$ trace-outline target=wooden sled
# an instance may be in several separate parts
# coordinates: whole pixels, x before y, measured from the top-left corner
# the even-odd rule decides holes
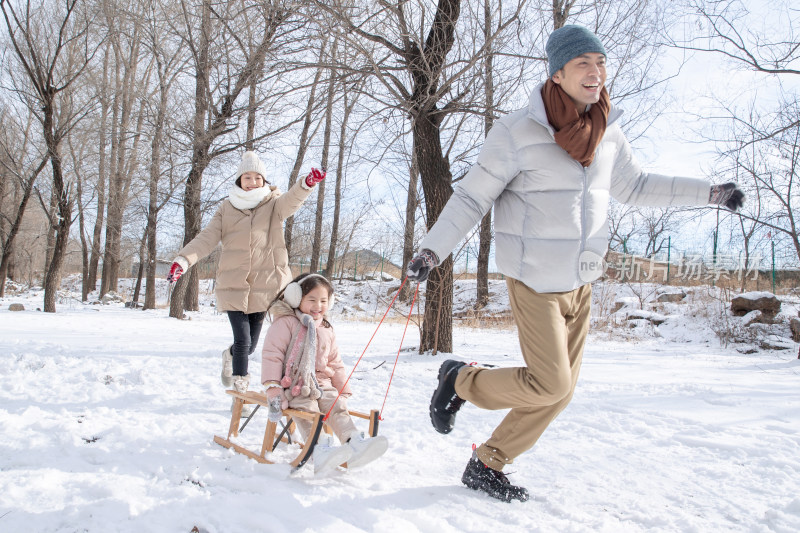
[[[275,450],[281,442],[292,444],[292,435],[295,427],[294,419],[305,419],[312,423],[308,438],[305,443],[294,441],[301,446],[300,452],[290,463],[294,469],[300,468],[311,458],[314,449],[322,432],[332,434],[331,429],[323,422],[324,415],[290,408],[282,410],[286,422],[280,433],[275,422],[267,421],[260,454],[230,440],[232,436],[237,437],[250,421],[253,415],[240,427],[242,407],[246,403],[268,408],[268,399],[266,394],[253,392],[240,393],[234,390],[226,390],[228,394],[234,397],[234,403],[227,437],[214,436],[215,442],[264,464],[276,463],[266,458],[266,454]],[[372,437],[377,436],[379,423],[379,410],[371,410],[368,414],[356,411],[349,410],[349,415],[369,421],[368,435]]]

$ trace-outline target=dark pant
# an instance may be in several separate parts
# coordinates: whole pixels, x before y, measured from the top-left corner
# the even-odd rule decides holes
[[[259,312],[247,314],[239,311],[228,311],[227,313],[232,329],[234,338],[234,342],[231,348],[233,371],[233,376],[244,376],[248,374],[248,357],[255,349],[258,343],[260,332],[267,312]]]

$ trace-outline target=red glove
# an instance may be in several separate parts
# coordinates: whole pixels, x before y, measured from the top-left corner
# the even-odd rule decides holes
[[[305,183],[307,187],[312,188],[318,183],[325,179],[327,173],[323,170],[321,171],[313,167],[309,175],[305,179]]]
[[[176,262],[174,262],[171,267],[170,271],[166,279],[170,282],[177,282],[183,273],[183,268]]]

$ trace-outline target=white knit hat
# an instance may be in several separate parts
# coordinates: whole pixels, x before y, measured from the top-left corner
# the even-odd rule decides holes
[[[240,163],[237,169],[235,179],[237,179],[243,174],[247,172],[255,172],[261,175],[265,182],[267,181],[267,173],[265,164],[260,159],[256,153],[252,151],[246,151],[243,155]]]

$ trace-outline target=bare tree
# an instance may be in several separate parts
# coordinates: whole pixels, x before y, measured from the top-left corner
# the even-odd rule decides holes
[[[186,181],[184,197],[184,245],[189,243],[201,230],[201,189],[203,173],[215,156],[234,149],[233,147],[212,151],[212,145],[218,138],[231,130],[229,120],[235,115],[247,110],[236,107],[236,100],[245,88],[249,88],[252,76],[257,76],[280,28],[290,14],[281,1],[261,0],[250,8],[256,11],[249,20],[249,24],[264,23],[262,38],[251,47],[237,39],[231,28],[229,20],[216,11],[210,0],[203,0],[199,9],[199,29],[193,26],[198,16],[186,2],[181,2],[185,27],[185,40],[193,59],[195,71],[195,99],[194,120],[192,128],[192,149],[191,166]],[[237,44],[241,64],[226,64],[226,71],[239,68],[237,72],[216,87],[212,85],[212,72],[216,58],[212,56],[211,44],[215,27]],[[191,269],[179,281],[174,288],[170,308],[170,317],[182,318],[184,309],[194,310],[198,309],[198,280],[196,269]],[[250,12],[245,8],[241,16],[251,17]],[[234,59],[232,52],[229,60]]]
[[[28,114],[25,126],[19,131],[19,135],[13,135],[18,131],[15,124],[8,118],[4,116],[0,124],[2,131],[0,135],[0,173],[2,177],[0,200],[6,200],[6,186],[13,179],[19,186],[20,192],[19,196],[13,204],[15,211],[4,212],[0,214],[3,230],[0,234],[2,238],[2,259],[0,259],[0,298],[5,295],[5,282],[13,256],[15,241],[22,225],[23,218],[37,178],[49,161],[49,155],[39,153],[29,154],[36,149],[31,141],[32,114]],[[10,224],[5,232],[5,223]],[[12,140],[11,136],[20,138]],[[36,158],[31,161],[32,156]]]
[[[320,163],[323,169],[327,169],[331,140],[333,112],[336,93],[336,68],[331,66],[329,74],[326,95],[325,118],[323,132],[323,143]],[[315,212],[314,232],[312,242],[310,262],[310,271],[314,272],[320,268],[319,262],[321,254],[321,246],[326,180],[324,180],[317,185],[317,202]],[[337,54],[338,40],[334,39],[330,49],[331,64],[333,64]]]
[[[654,257],[663,250],[668,238],[669,234],[677,229],[677,224],[676,215],[679,210],[667,208],[653,208],[641,207],[636,209],[637,217],[641,222],[641,232],[640,237],[644,245],[643,251],[642,255],[646,257]]]
[[[110,99],[105,89],[109,86],[108,79],[108,73],[110,57],[110,45],[105,45],[102,74],[98,96],[100,107],[100,118],[98,130],[98,175],[95,187],[96,197],[96,215],[92,235],[87,284],[91,291],[95,290],[97,282],[97,274],[100,257],[102,253],[102,233],[105,221],[107,172],[106,137]]]
[[[312,84],[311,82],[310,90],[303,115],[303,125],[301,131],[294,163],[288,181],[288,188],[291,188],[296,182],[303,164],[306,152],[313,137],[313,132],[311,132],[311,127],[313,120],[313,115],[317,104],[316,99],[316,94],[317,88],[324,70],[323,65],[323,59],[326,49],[324,39],[320,45],[318,66]],[[295,219],[294,214],[285,220],[284,230],[284,234],[287,250],[287,254],[291,264],[293,257],[292,253],[293,235],[293,231]]]
[[[394,105],[409,116],[415,154],[424,190],[427,226],[433,225],[451,194],[453,176],[442,143],[442,124],[449,114],[455,112],[468,91],[461,90],[474,75],[474,68],[486,52],[485,44],[475,51],[463,52],[465,56],[448,62],[448,55],[456,42],[456,32],[462,7],[461,0],[440,0],[433,9],[428,2],[379,3],[378,9],[361,9],[338,2],[317,3],[334,18],[342,36],[363,56],[364,68],[370,71],[388,93]],[[434,350],[452,351],[452,257],[448,257],[439,268],[435,269],[427,281],[425,315],[420,351]],[[495,28],[495,33],[500,33],[515,21],[524,2],[520,2]]]
[[[615,202],[611,202],[608,213],[609,237],[609,251],[614,250],[627,253],[627,242],[633,238],[639,230],[639,222],[636,216],[636,207]]]
[[[83,162],[88,159],[87,155],[88,151],[87,146],[91,141],[89,136],[81,136],[80,140],[76,139],[77,135],[72,134],[66,138],[69,151],[72,171],[75,176],[76,188],[76,205],[78,212],[78,219],[79,225],[78,232],[81,245],[82,277],[81,292],[81,301],[87,301],[89,292],[93,289],[89,284],[89,277],[90,245],[87,239],[85,230],[86,222],[86,205],[94,199],[90,196],[84,204],[84,184],[88,181],[85,175]]]
[[[800,139],[800,102],[796,93],[781,81],[800,74],[797,64],[800,59],[800,39],[796,30],[800,21],[797,9],[789,2],[773,2],[766,13],[753,14],[746,3],[736,0],[725,0],[710,2],[690,0],[688,4],[694,24],[685,27],[681,37],[672,39],[669,44],[680,49],[711,53],[728,60],[732,66],[777,78],[778,83],[769,83],[778,95],[776,108],[765,110],[762,100],[756,94],[747,108],[718,102],[726,121],[722,132],[712,136],[718,145],[718,151],[725,167],[723,175],[740,181],[748,190],[748,201],[739,221],[745,246],[746,260],[749,264],[751,239],[758,233],[768,233],[773,237],[784,237],[796,257],[800,258],[800,243],[798,239],[796,214],[800,204],[798,189],[798,143]],[[766,24],[752,24],[754,17]]]
[[[487,53],[483,62],[484,76],[484,95],[486,108],[484,119],[484,131],[487,136],[495,120],[494,83],[494,45],[491,41],[491,32],[493,13],[489,0],[484,0],[484,12],[483,35],[484,40],[487,44]],[[476,300],[475,309],[481,309],[489,302],[488,278],[488,267],[491,248],[492,234],[492,211],[490,210],[483,218],[480,225],[477,260],[476,291]]]
[[[111,139],[111,163],[106,220],[106,234],[100,295],[117,290],[122,249],[123,224],[125,211],[130,200],[131,191],[139,162],[138,145],[142,138],[141,129],[146,110],[142,103],[152,73],[153,57],[142,60],[142,34],[143,4],[119,5],[108,2],[104,4],[104,13],[109,34],[108,41],[113,52],[115,72],[114,81],[113,113],[118,119],[113,121]]]
[[[411,162],[409,166],[409,178],[408,182],[405,215],[405,225],[403,235],[403,251],[401,267],[404,269],[412,259],[414,254],[414,232],[416,224],[416,215],[417,211],[420,206],[418,195],[419,181],[419,171],[416,159],[416,152],[412,147],[411,154]],[[410,301],[412,296],[412,291],[409,284],[405,284],[399,296],[403,301]]]
[[[762,233],[770,232],[772,236],[785,238],[795,257],[800,260],[800,245],[798,212],[800,214],[800,123],[797,119],[800,115],[800,101],[785,102],[779,112],[744,115],[739,113],[731,117],[731,134],[728,141],[721,145],[722,156],[730,161],[734,174],[748,190],[748,201],[741,216],[749,221],[758,223]]]
[[[348,150],[348,123],[358,99],[360,88],[364,80],[362,76],[351,80],[344,78],[340,80],[342,87],[342,103],[343,111],[341,119],[338,143],[338,151],[334,187],[334,206],[331,225],[331,230],[327,262],[324,275],[330,279],[334,275],[335,261],[339,239],[339,228],[342,203],[342,187],[346,174],[345,158]]]
[[[698,30],[682,37],[670,39],[669,44],[681,49],[715,53],[731,59],[735,63],[757,72],[780,75],[799,75],[800,71],[797,67],[797,62],[800,57],[800,37],[796,32],[798,25],[798,11],[795,6],[787,2],[779,1],[771,3],[768,15],[782,21],[780,25],[766,25],[772,31],[768,35],[747,20],[751,13],[747,5],[740,0],[719,0],[715,1],[689,0],[687,6],[691,13],[690,16]]]
[[[163,198],[159,199],[159,184],[162,174],[162,146],[165,140],[166,124],[171,87],[182,70],[185,60],[179,46],[169,44],[170,38],[163,26],[165,13],[158,10],[159,6],[154,1],[149,7],[147,49],[156,62],[157,88],[154,92],[154,100],[153,104],[155,115],[153,119],[150,149],[150,157],[148,191],[147,224],[145,229],[146,257],[141,259],[140,265],[146,263],[146,277],[144,310],[156,308],[156,303],[157,231],[158,214],[164,206],[172,197],[176,185],[173,181]],[[248,139],[253,138],[248,125]],[[132,301],[137,302],[138,290]],[[253,104],[251,95],[251,107]]]
[[[15,56],[21,70],[31,88],[29,106],[41,123],[43,135],[52,171],[53,195],[57,200],[56,241],[54,252],[45,277],[44,312],[56,312],[56,294],[60,283],[61,269],[68,242],[72,215],[73,192],[70,183],[63,174],[60,150],[61,143],[68,131],[85,112],[84,108],[67,96],[67,91],[84,73],[94,54],[89,34],[89,18],[77,10],[78,0],[68,0],[62,5],[37,7],[27,2],[23,12],[18,12],[12,4],[5,0],[0,0],[0,4]]]

